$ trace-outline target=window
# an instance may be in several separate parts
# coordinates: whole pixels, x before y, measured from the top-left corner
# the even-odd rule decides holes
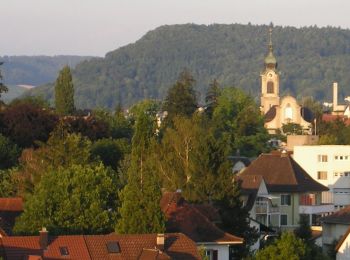
[[[288,224],[287,219],[287,215],[283,214],[281,214],[280,217],[280,222],[281,226],[286,226]]]
[[[287,194],[282,194],[281,197],[281,205],[291,205],[291,195]]]
[[[209,260],[217,260],[218,258],[218,250],[210,249],[208,250],[206,250],[206,256],[207,256]]]
[[[120,253],[120,247],[119,242],[115,241],[110,241],[105,245],[107,245],[107,249],[108,253]]]
[[[337,177],[338,176],[338,172],[334,172],[334,177]]]
[[[320,180],[327,180],[327,171],[318,171],[317,174],[317,179]]]
[[[293,110],[290,104],[287,104],[287,105],[284,112],[285,118],[286,119],[292,120],[293,118]]]
[[[59,247],[60,253],[62,256],[68,256],[69,254],[68,248],[66,247]]]
[[[272,81],[268,81],[267,86],[267,93],[272,94],[274,93],[274,85]]]
[[[328,156],[326,155],[318,155],[318,162],[327,162],[328,160]]]

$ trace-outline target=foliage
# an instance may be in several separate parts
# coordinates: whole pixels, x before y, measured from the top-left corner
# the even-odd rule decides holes
[[[217,80],[215,79],[214,79],[209,88],[206,94],[205,100],[206,104],[206,113],[211,117],[215,108],[217,107],[218,103],[218,99],[221,93],[220,86]]]
[[[143,99],[148,98],[160,100],[166,96],[168,90],[184,68],[188,68],[196,80],[197,91],[201,92],[201,101],[203,103],[208,84],[215,78],[224,86],[235,86],[254,96],[256,102],[260,93],[260,79],[259,74],[263,66],[263,61],[267,51],[269,25],[214,24],[206,25],[185,24],[181,25],[162,26],[149,32],[136,42],[110,52],[103,58],[92,59],[79,64],[74,71],[74,84],[76,91],[76,106],[80,108],[88,108],[103,107],[114,108],[122,99],[125,106],[129,106]],[[312,96],[318,101],[331,100],[332,94],[330,85],[335,79],[339,81],[343,93],[350,93],[350,76],[348,72],[350,65],[350,30],[331,27],[318,28],[314,26],[297,28],[274,26],[273,35],[274,53],[281,69],[281,95],[291,94],[299,99],[304,96]],[[53,85],[48,85],[30,90],[31,95],[42,94],[50,100],[53,95]]]
[[[63,122],[68,132],[73,133],[78,133],[88,138],[92,141],[94,141],[102,138],[106,138],[110,136],[110,133],[108,124],[103,121],[98,119],[93,116],[84,117],[80,116],[76,116],[72,117],[66,117],[62,119]]]
[[[256,241],[259,237],[258,231],[254,228],[250,227],[249,222],[249,213],[247,209],[243,207],[242,200],[241,202],[240,184],[237,182],[232,183],[232,181],[226,185],[222,191],[223,195],[221,199],[216,201],[215,204],[219,211],[223,223],[219,226],[225,231],[240,237],[244,238],[244,245],[237,245],[231,248],[232,253],[234,258],[241,259],[248,256],[250,248]]]
[[[112,169],[116,171],[119,166],[121,162],[124,158],[125,154],[129,153],[130,148],[128,147],[130,146],[126,139],[120,139],[116,140],[109,138],[104,138],[106,139],[101,139],[92,144],[91,151],[92,156],[98,157],[103,163],[106,166],[112,167]]]
[[[56,112],[60,115],[71,115],[73,114],[75,110],[74,99],[74,87],[73,85],[71,72],[69,67],[65,66],[59,73],[58,77],[55,84],[55,104]]]
[[[21,104],[29,104],[38,107],[40,107],[47,110],[50,109],[50,105],[43,97],[39,96],[22,96],[24,97],[17,98],[11,101],[9,105],[11,106],[15,106]]]
[[[284,232],[279,239],[275,240],[275,242],[261,250],[258,251],[255,258],[258,260],[262,259],[263,260],[267,259],[286,260],[284,259],[297,260],[301,259],[305,256],[306,250],[306,246],[302,240],[302,239],[296,237],[293,233],[289,232]]]
[[[350,126],[346,126],[344,122],[341,118],[338,118],[338,119],[332,122],[327,122],[321,121],[319,124],[319,128],[318,132],[320,136],[320,138],[318,144],[323,145],[346,145],[350,144]]]
[[[0,71],[0,96],[1,98],[1,93],[7,92],[8,90],[8,89],[3,83],[2,81],[3,77],[2,79],[1,69]],[[4,62],[0,62],[0,67],[3,63]]]
[[[35,188],[33,195],[29,195],[26,199],[23,214],[16,221],[14,232],[18,234],[36,234],[42,227],[46,227],[53,234],[97,234],[111,232],[116,222],[116,209],[118,204],[116,183],[117,183],[114,172],[106,168],[101,164],[93,166],[91,165],[73,165],[66,168],[61,167],[48,171],[42,178],[40,182]]]
[[[206,250],[204,245],[200,245],[202,246],[198,247],[198,251],[201,257],[201,260],[209,260],[209,258],[206,254]]]
[[[247,95],[241,90],[234,88],[223,88],[221,94],[218,98],[218,103],[213,113],[212,119],[213,121],[213,136],[224,146],[228,146],[229,154],[235,154],[238,150],[242,155],[249,156],[255,156],[267,150],[266,144],[269,137],[265,128],[264,125],[263,119],[258,108],[251,97]]]
[[[13,197],[17,196],[18,192],[18,177],[15,169],[9,169],[5,170],[0,170],[0,197]]]
[[[0,130],[3,134],[11,139],[15,143],[20,147],[24,148],[34,146],[36,141],[47,141],[49,134],[54,128],[58,120],[57,116],[51,112],[39,106],[33,104],[27,103],[17,103],[10,106],[3,111],[1,113],[3,127]]]
[[[12,143],[8,138],[0,134],[0,170],[10,168],[14,166],[18,163],[18,159],[20,152],[20,151],[16,144]]]
[[[283,124],[282,126],[282,130],[284,134],[289,135],[301,135],[302,133],[302,128],[300,124],[294,123],[286,123],[288,124]]]
[[[131,159],[130,166],[128,169],[128,180],[127,184],[120,193],[121,205],[119,209],[120,219],[116,227],[117,232],[125,234],[148,233],[162,233],[165,229],[165,218],[160,208],[161,190],[160,182],[154,164],[156,158],[150,158],[150,148],[154,133],[153,119],[144,113],[138,117],[135,127],[135,132],[133,137]]]

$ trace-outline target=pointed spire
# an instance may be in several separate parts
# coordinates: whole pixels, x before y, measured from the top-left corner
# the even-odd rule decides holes
[[[268,45],[269,49],[269,52],[273,53],[271,52],[273,52],[272,37],[272,29],[270,26],[269,31],[269,47]]]

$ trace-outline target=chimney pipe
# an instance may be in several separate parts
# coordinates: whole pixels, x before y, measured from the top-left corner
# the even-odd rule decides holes
[[[164,250],[165,239],[165,235],[163,234],[157,234],[157,236],[156,245],[159,250],[162,251]]]
[[[338,84],[339,83],[335,82],[333,84],[333,112],[337,111],[338,101]]]
[[[41,227],[43,228],[39,231],[39,241],[40,247],[42,250],[46,250],[46,249],[48,245],[48,232],[46,228],[45,227]]]

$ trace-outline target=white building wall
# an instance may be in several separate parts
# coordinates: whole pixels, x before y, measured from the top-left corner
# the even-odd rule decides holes
[[[217,250],[218,252],[218,260],[229,260],[229,245],[225,245],[211,244],[205,244],[204,246],[206,250]],[[198,242],[198,246],[201,246],[200,242],[199,244]]]
[[[350,145],[311,145],[307,146],[294,146],[294,160],[314,179],[320,183],[330,188],[331,196],[326,193],[323,196],[323,203],[334,203],[337,209],[350,204]],[[327,172],[327,179],[320,179],[317,172]]]

